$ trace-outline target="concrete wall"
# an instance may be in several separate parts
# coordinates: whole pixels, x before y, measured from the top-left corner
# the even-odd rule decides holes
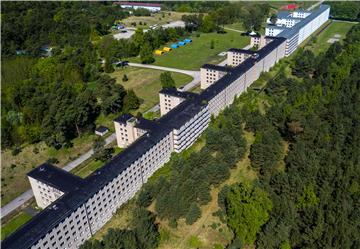
[[[200,68],[200,72],[201,86],[200,84],[201,89],[205,89],[215,82],[227,74],[225,73],[227,72],[221,71],[210,69],[204,68]]]
[[[160,105],[160,110],[161,116],[165,115],[168,112],[174,108],[186,99],[180,97],[168,95],[167,94],[159,93]]]
[[[191,146],[207,127],[210,122],[210,114],[208,106],[204,106],[204,108],[192,118],[181,127],[178,129],[174,129],[173,131],[173,135],[174,151],[178,153],[186,149]]]
[[[118,147],[123,148],[127,147],[128,146],[135,141],[138,137],[142,135],[144,133],[139,132],[135,125],[134,121],[137,121],[135,120],[131,120],[133,121],[128,121],[125,123],[120,123],[116,121],[114,121],[115,130],[116,132],[117,143]]]
[[[33,178],[28,176],[29,181],[34,194],[35,199],[37,204],[40,208],[45,208],[64,194],[62,191],[44,183]]]
[[[228,51],[227,54],[227,65],[230,66],[234,67],[237,66],[243,62],[248,58],[252,55],[251,54],[236,52]]]

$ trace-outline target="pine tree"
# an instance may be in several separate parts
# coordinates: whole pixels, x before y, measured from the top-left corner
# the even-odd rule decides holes
[[[201,217],[201,211],[197,204],[193,202],[190,207],[188,212],[186,216],[186,223],[189,225],[193,224],[197,219]]]
[[[144,43],[140,50],[140,55],[141,63],[145,64],[149,64],[155,61],[155,58],[154,60],[152,49],[149,43],[145,42],[147,43]]]
[[[160,79],[162,87],[163,88],[175,88],[176,86],[175,87],[175,82],[172,77],[170,72],[163,72],[162,74],[161,72]]]

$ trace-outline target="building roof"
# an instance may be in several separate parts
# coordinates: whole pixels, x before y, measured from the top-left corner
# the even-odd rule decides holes
[[[164,94],[176,97],[179,97],[185,99],[191,98],[195,98],[199,95],[198,94],[190,92],[180,91],[175,88],[164,88],[159,91],[160,94]]]
[[[126,124],[127,121],[133,117],[131,114],[127,113],[126,114],[122,114],[122,115],[115,119],[114,120],[114,121],[119,123]]]
[[[289,39],[293,37],[294,35],[298,33],[301,28],[302,28],[321,14],[325,11],[331,7],[328,5],[320,5],[316,10],[312,11],[310,15],[303,19],[292,27],[290,28],[286,28],[280,33],[277,36],[283,37]],[[267,25],[268,28],[280,29],[281,28],[273,25]]]
[[[204,64],[200,67],[202,68],[214,70],[224,72],[231,72],[232,70],[232,68],[223,66],[216,65],[210,64]]]
[[[161,7],[161,4],[155,3],[149,3],[133,2],[116,2],[116,4],[121,5],[137,6],[140,7]]]
[[[109,129],[107,127],[103,126],[99,126],[98,129],[97,127],[95,131],[102,133],[109,131]]]
[[[32,170],[27,174],[28,176],[45,183],[63,192],[69,192],[79,187],[84,183],[83,179],[68,172],[60,168],[47,163],[45,163]]]
[[[242,49],[232,48],[227,51],[231,52],[240,53],[247,54],[251,54],[249,55],[257,53],[257,51],[248,50],[244,49]]]

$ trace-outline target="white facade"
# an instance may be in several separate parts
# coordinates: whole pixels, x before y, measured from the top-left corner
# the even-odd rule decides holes
[[[28,177],[31,187],[33,191],[36,202],[39,207],[44,209],[45,208],[64,194],[65,193],[56,188],[49,185],[44,182],[35,179],[31,177]]]
[[[116,120],[114,122],[115,129],[118,147],[123,148],[125,148],[131,144],[137,139],[141,136],[146,133],[146,131],[137,127],[136,128],[137,120],[135,117],[130,118],[124,122],[120,122]]]
[[[276,25],[269,25],[266,27],[265,34],[266,36],[279,37],[283,37],[287,39],[286,52],[286,57],[292,54],[300,44],[304,41],[312,34],[329,19],[330,7],[326,5],[321,5],[318,9],[312,12],[299,11],[291,12],[287,15],[283,13],[278,19]],[[268,23],[270,23],[270,19],[267,19]]]
[[[143,5],[136,5],[132,4],[128,3],[130,4],[120,4],[121,8],[127,8],[136,9],[134,10],[141,8],[149,10],[151,12],[157,12],[161,10],[161,6],[157,6]]]
[[[160,101],[159,102],[160,106],[160,110],[161,116],[163,116],[178,105],[186,99],[181,97],[162,93],[159,93],[159,97]]]
[[[200,79],[201,79],[200,83],[200,87],[201,89],[205,89],[215,82],[220,79],[227,74],[225,73],[227,72],[214,69],[204,68],[200,68]]]
[[[173,130],[173,140],[174,152],[178,153],[190,147],[202,133],[208,126],[210,122],[210,115],[208,106],[204,106],[200,112],[194,115],[194,117],[192,118],[181,127]]]

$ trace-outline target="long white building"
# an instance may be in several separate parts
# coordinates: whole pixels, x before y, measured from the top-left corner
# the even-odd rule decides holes
[[[262,48],[256,51],[256,56],[251,56],[235,66],[229,69],[216,80],[211,80],[200,94],[181,92],[174,89],[165,89],[160,92],[160,106],[163,116],[155,121],[124,115],[114,120],[118,145],[126,148],[108,163],[84,179],[75,176],[49,164],[44,164],[27,173],[38,205],[45,209],[2,242],[2,249],[75,249],[88,239],[106,223],[121,205],[133,197],[136,193],[152,174],[170,160],[171,153],[180,152],[191,146],[209,125],[211,116],[216,116],[225,108],[233,103],[234,99],[244,92],[264,72],[268,71],[282,58],[286,56],[287,38],[279,37],[274,37],[263,42]],[[224,70],[220,68],[204,66],[204,68]]]
[[[278,18],[276,24],[271,24],[270,19],[267,20],[268,24],[265,31],[265,36],[276,37],[283,37],[287,39],[286,50],[286,56],[288,56],[294,52],[298,46],[312,34],[329,19],[330,10],[330,6],[326,5],[320,5],[317,9],[311,12],[307,11],[297,11],[291,12],[283,11],[278,13]]]

